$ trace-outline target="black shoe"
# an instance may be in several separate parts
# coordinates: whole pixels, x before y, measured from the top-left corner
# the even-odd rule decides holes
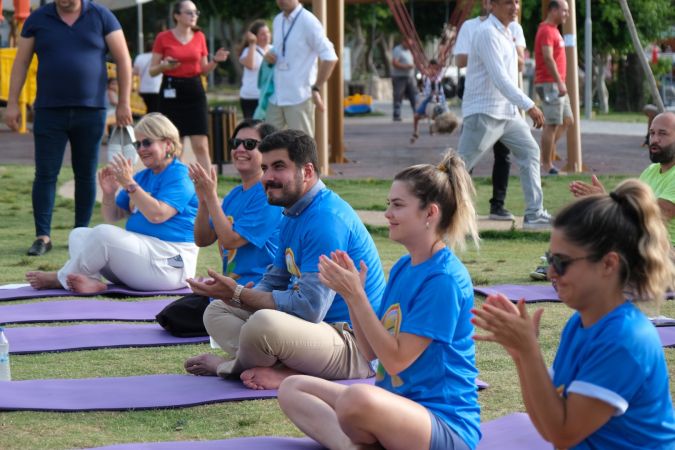
[[[515,220],[513,214],[502,206],[503,207],[491,207],[489,217],[490,220],[505,221],[511,221]]]
[[[48,252],[52,249],[52,245],[51,241],[47,242],[41,239],[36,239],[32,245],[27,251],[27,255],[32,256],[41,256]]]

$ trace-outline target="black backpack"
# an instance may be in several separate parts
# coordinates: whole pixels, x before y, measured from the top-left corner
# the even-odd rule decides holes
[[[159,324],[171,334],[178,337],[187,337],[208,336],[203,321],[203,315],[209,303],[209,297],[194,294],[190,294],[171,303],[156,315],[156,319]]]

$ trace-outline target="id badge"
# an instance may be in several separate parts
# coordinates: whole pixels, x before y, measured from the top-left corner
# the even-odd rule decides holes
[[[169,99],[175,99],[176,97],[176,90],[173,88],[165,88],[163,92],[164,98]]]
[[[287,62],[286,61],[282,61],[277,64],[277,69],[280,70],[285,71],[289,70],[289,66]]]

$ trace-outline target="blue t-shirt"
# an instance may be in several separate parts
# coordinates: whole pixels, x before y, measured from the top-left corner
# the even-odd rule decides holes
[[[271,264],[278,247],[279,235],[278,225],[282,216],[282,208],[269,204],[262,183],[260,181],[246,191],[240,184],[232,189],[222,202],[222,209],[224,213],[233,224],[233,230],[249,242],[238,249],[223,249],[223,272],[244,285],[252,280],[256,284],[265,272],[267,266]]]
[[[37,82],[37,95],[34,108],[78,107],[105,108],[107,80],[106,55],[109,51],[104,38],[112,32],[122,28],[114,15],[105,7],[87,0],[82,0],[82,11],[80,16],[72,26],[67,25],[59,16],[54,3],[49,3],[32,12],[25,22],[20,35],[25,38],[34,38],[34,50],[38,57]]]
[[[573,393],[598,399],[614,407],[615,415],[604,425],[579,444],[573,449],[675,449],[675,420],[669,387],[668,372],[662,347],[656,329],[644,315],[631,302],[625,302],[587,329],[583,327],[579,313],[575,313],[567,323],[562,333],[560,345],[551,370],[554,385],[563,396]]]
[[[369,233],[352,207],[331,190],[323,187],[316,195],[309,206],[298,216],[283,215],[280,226],[280,242],[274,262],[274,266],[285,269],[291,275],[287,289],[295,289],[298,281],[303,273],[318,273],[319,257],[336,250],[344,250],[358,264],[362,259],[369,268],[365,287],[365,291],[374,310],[378,309],[385,286],[384,274],[376,247]],[[347,306],[343,298],[338,293],[330,305],[325,305],[323,320],[328,323],[343,322],[351,323]]]
[[[403,332],[432,339],[425,351],[406,369],[395,375],[387,374],[380,362],[376,375],[376,385],[389,391],[421,404],[446,423],[471,449],[475,448],[480,438],[480,412],[476,383],[477,371],[475,361],[474,328],[470,321],[474,298],[472,283],[468,271],[451,250],[446,248],[435,253],[428,261],[412,266],[410,255],[403,256],[392,268],[378,315],[384,327],[393,335]]]
[[[134,175],[134,179],[138,185],[155,199],[165,203],[177,210],[176,214],[164,222],[157,224],[148,221],[135,206],[126,223],[126,230],[154,237],[167,242],[182,242],[194,243],[194,226],[198,205],[198,200],[192,182],[189,178],[188,167],[175,158],[162,172],[155,174],[149,169],[145,169]],[[129,211],[130,198],[128,193],[123,190],[117,195],[116,203],[120,208]]]

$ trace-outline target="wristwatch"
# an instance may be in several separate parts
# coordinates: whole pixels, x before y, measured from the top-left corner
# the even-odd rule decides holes
[[[311,86],[311,90],[315,92],[320,92],[320,87],[315,84]]]
[[[130,184],[126,186],[125,191],[129,194],[133,193],[137,190],[138,186],[138,184],[134,183],[130,183]]]
[[[234,305],[238,307],[242,307],[243,305],[240,297],[242,290],[243,292],[244,286],[240,284],[238,284],[235,289],[233,295],[231,299],[231,301]]]

